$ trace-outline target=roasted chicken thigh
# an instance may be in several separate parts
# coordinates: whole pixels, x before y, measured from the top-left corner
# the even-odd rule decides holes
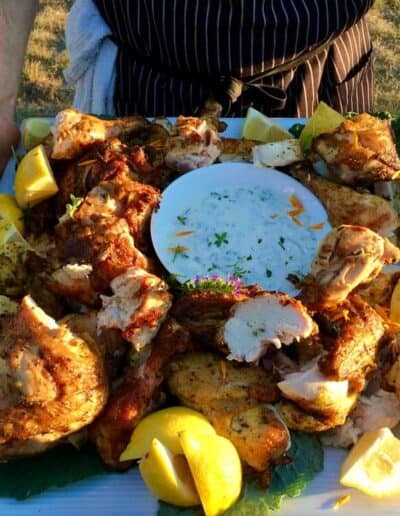
[[[400,160],[396,150],[396,142],[390,124],[387,120],[381,120],[366,113],[362,113],[350,119],[346,119],[337,129],[330,133],[324,133],[313,139],[312,148],[327,164],[332,177],[338,181],[349,185],[362,184],[369,184],[379,181],[395,180],[400,174]]]
[[[103,408],[108,398],[108,380],[106,376],[102,356],[95,342],[90,337],[86,340],[70,331],[67,325],[58,323],[43,312],[29,296],[22,299],[18,313],[2,326],[0,338],[0,459],[7,459],[21,455],[28,455],[38,453],[91,423]]]

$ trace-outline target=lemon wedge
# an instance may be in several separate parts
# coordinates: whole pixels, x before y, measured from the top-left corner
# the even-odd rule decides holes
[[[240,459],[237,451],[233,444],[228,439],[217,435],[195,434],[185,431],[180,434],[180,441],[197,489],[206,516],[214,516],[222,513],[234,504],[240,495],[242,484],[242,471]]]
[[[248,139],[256,140],[265,143],[275,142],[293,138],[291,134],[275,123],[272,119],[255,109],[250,107],[247,112],[245,120],[242,129],[242,137]]]
[[[51,130],[51,126],[49,122],[45,119],[32,117],[25,120],[22,130],[22,143],[26,150],[29,150],[43,142],[44,139],[50,134]]]
[[[22,208],[33,206],[57,193],[58,189],[53,173],[42,144],[30,150],[22,159],[18,166],[16,173],[14,186],[17,203]]]
[[[324,102],[320,102],[308,122],[303,129],[300,135],[300,144],[303,150],[304,151],[310,149],[312,139],[320,134],[333,131],[346,119],[341,114],[333,109]]]
[[[200,413],[188,408],[180,406],[176,406],[157,411],[142,419],[136,427],[131,437],[129,444],[120,457],[121,461],[136,459],[143,457],[149,450],[154,438],[156,438],[164,444],[172,453],[179,454],[183,454],[178,435],[179,433],[185,430],[197,433],[202,433],[215,434],[215,430],[205,417]]]
[[[21,234],[24,229],[23,215],[23,211],[19,207],[16,201],[15,197],[5,193],[0,193],[0,218],[14,225]]]
[[[197,493],[192,476],[187,462],[183,454],[174,454],[163,445],[158,439],[154,438],[151,444],[150,449],[143,459],[139,462],[139,470],[146,485],[159,499],[172,504],[180,506],[191,506],[200,504],[200,499]]]
[[[352,449],[342,465],[340,480],[341,484],[348,487],[354,487],[373,497],[382,498],[400,495],[400,440],[393,435],[389,428],[382,428],[365,433]]]

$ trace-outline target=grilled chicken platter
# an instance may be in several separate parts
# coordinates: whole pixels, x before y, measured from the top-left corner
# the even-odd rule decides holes
[[[295,279],[300,293],[294,298],[280,292],[269,292],[257,285],[244,285],[239,278],[195,280],[186,288],[170,278],[156,257],[150,238],[150,218],[159,205],[163,189],[181,174],[228,158],[250,160],[255,142],[224,138],[217,108],[211,106],[198,117],[178,117],[174,124],[163,118],[152,122],[138,116],[106,121],[68,108],[56,117],[53,133],[44,143],[59,190],[55,195],[31,208],[27,220],[27,240],[33,242],[23,259],[24,277],[13,291],[0,282],[0,294],[10,296],[18,305],[15,313],[3,313],[0,318],[0,459],[36,454],[84,430],[106,464],[120,470],[132,465],[119,459],[135,427],[142,417],[174,400],[203,413],[219,434],[231,439],[247,469],[267,480],[274,466],[287,460],[290,430],[318,433],[329,441],[349,446],[342,429],[356,426],[367,398],[381,403],[389,396],[400,397],[400,327],[390,320],[390,299],[400,274],[386,267],[400,261],[397,237],[400,216],[386,199],[373,192],[373,183],[396,180],[400,173],[400,162],[389,125],[365,113],[345,122],[337,129],[314,139],[312,151],[325,161],[332,175],[320,177],[306,158],[281,169],[310,189],[326,208],[332,228],[320,244],[310,270]],[[393,427],[400,419],[400,409],[392,418]],[[44,240],[40,253],[35,245]],[[368,424],[363,417],[363,432]]]

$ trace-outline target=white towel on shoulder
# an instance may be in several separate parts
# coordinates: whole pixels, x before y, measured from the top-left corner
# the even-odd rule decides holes
[[[99,114],[115,114],[113,100],[115,88],[117,47],[110,39],[111,31],[100,14],[95,4],[90,0],[75,0],[67,19],[65,32],[66,38],[66,46],[70,61],[69,65],[63,72],[68,85],[75,87],[75,93],[73,103],[74,107],[84,112]]]

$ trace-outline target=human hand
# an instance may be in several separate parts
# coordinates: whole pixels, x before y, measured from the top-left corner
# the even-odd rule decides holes
[[[20,140],[20,133],[19,129],[17,125],[13,120],[8,117],[4,117],[0,116],[0,179],[2,175],[4,170],[4,169],[11,154],[12,147],[16,147]]]

